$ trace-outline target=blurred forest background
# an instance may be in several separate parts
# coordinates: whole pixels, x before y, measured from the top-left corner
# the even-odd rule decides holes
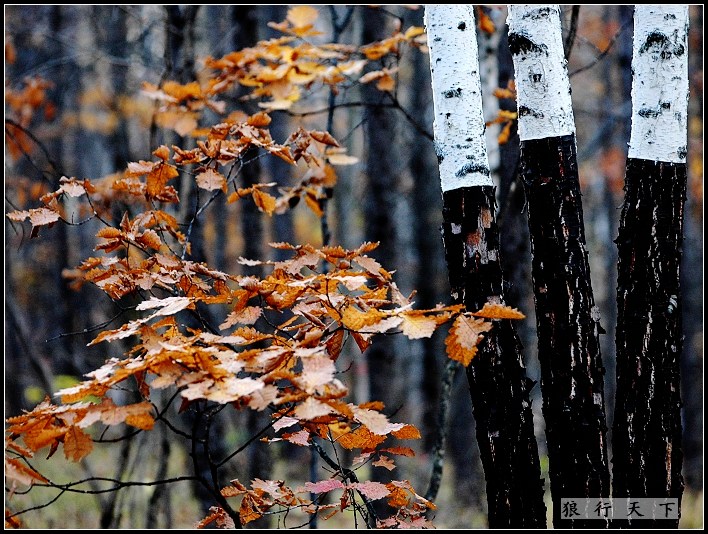
[[[5,6],[5,117],[19,123],[23,111],[12,106],[12,93],[34,76],[48,80],[46,105],[24,125],[33,136],[26,146],[6,134],[5,161],[5,211],[35,207],[40,196],[55,189],[61,174],[95,180],[125,170],[128,162],[146,159],[159,144],[191,143],[154,121],[155,103],[141,94],[142,83],[201,79],[205,56],[215,57],[283,35],[267,23],[284,21],[288,6]],[[426,308],[451,301],[440,232],[442,201],[432,137],[432,105],[428,56],[409,46],[383,65],[394,70],[395,88],[387,93],[370,84],[352,83],[336,95],[316,86],[288,109],[272,111],[271,133],[278,143],[299,127],[330,131],[358,162],[338,169],[338,180],[326,205],[330,243],[353,249],[365,240],[382,242],[372,255],[391,271],[404,294],[417,290],[417,307]],[[119,343],[86,347],[98,326],[113,320],[120,310],[104,294],[88,284],[74,292],[62,274],[93,254],[96,220],[81,226],[57,225],[32,241],[24,225],[5,221],[5,416],[30,408],[57,388],[66,387],[127,348]],[[620,214],[631,110],[632,6],[562,6],[574,108],[586,229],[595,297],[606,333],[601,338],[606,377],[607,415],[613,415],[617,228]],[[703,6],[690,6],[688,191],[682,273],[684,346],[682,365],[685,497],[682,526],[702,527],[703,455]],[[397,419],[420,427],[424,439],[414,445],[418,456],[399,461],[397,478],[410,479],[421,492],[428,484],[445,350],[442,333],[416,342],[397,336],[379,336],[366,359],[348,345],[338,363],[356,401],[382,400]],[[228,273],[246,272],[238,257],[275,259],[280,252],[267,246],[268,241],[322,244],[322,221],[303,205],[270,219],[245,202],[227,204],[222,194],[193,236],[192,256]],[[65,496],[52,506],[23,517],[27,527],[191,527],[200,517],[200,497],[184,487],[132,488],[114,494]],[[519,325],[529,376],[538,381],[529,243],[523,191],[517,180],[518,141],[513,126],[507,143],[497,144],[500,123],[489,127],[490,159],[497,183],[502,252],[508,286],[508,302],[528,315]],[[434,521],[438,527],[485,527],[486,521],[483,475],[475,449],[474,424],[464,373],[458,373],[453,388],[443,484]],[[77,480],[90,475],[125,476],[146,470],[177,474],[185,470],[185,451],[172,447],[157,429],[128,444],[99,451],[80,464],[57,463],[61,480]],[[422,26],[423,10],[410,6],[319,6],[315,42],[338,42],[359,45],[386,38],[398,27]],[[492,122],[500,108],[515,111],[515,101],[491,95],[514,77],[506,40],[505,7],[483,7],[495,30],[478,31],[486,118]],[[299,447],[255,444],[233,476],[308,480],[308,452]],[[264,158],[243,176],[245,180],[293,185],[300,179],[297,170],[274,158]],[[259,425],[241,413],[222,432],[226,443],[242,443]],[[258,100],[226,97],[227,111],[258,112]],[[545,442],[538,385],[533,390],[539,448],[544,459]],[[189,184],[177,185],[183,200],[180,222],[189,216]],[[18,494],[13,508],[42,504],[27,497],[24,506]]]

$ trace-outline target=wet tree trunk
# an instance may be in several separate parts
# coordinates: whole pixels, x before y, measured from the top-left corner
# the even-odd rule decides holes
[[[532,272],[538,334],[538,351],[541,367],[541,381],[549,460],[554,527],[602,527],[598,520],[571,519],[563,513],[561,498],[608,497],[610,488],[606,443],[606,428],[603,389],[603,370],[599,344],[599,314],[594,304],[587,254],[577,164],[575,132],[567,73],[564,58],[558,5],[541,6],[509,6],[509,44],[515,66],[518,96],[519,130],[521,142],[521,172],[526,193],[532,249]]]
[[[613,493],[615,498],[676,498],[680,504],[683,491],[681,436],[680,360],[683,342],[681,319],[680,267],[683,236],[683,218],[687,179],[686,158],[688,83],[687,39],[688,11],[686,6],[637,6],[635,12],[632,103],[633,107],[632,128],[625,180],[625,197],[617,242],[619,259],[617,293],[618,312],[617,343],[617,398],[614,429]],[[645,514],[654,514],[655,520],[618,520],[614,526],[662,528],[678,527],[678,519],[665,519],[665,507],[658,506]]]
[[[453,300],[472,310],[480,309],[486,302],[503,303],[502,276],[499,260],[498,230],[495,218],[495,188],[491,181],[485,143],[474,14],[472,6],[428,6],[426,10],[426,22],[431,50],[431,68],[435,114],[434,132],[443,194],[443,238]],[[519,527],[545,527],[545,507],[543,503],[543,488],[528,391],[533,384],[526,378],[519,339],[510,320],[501,320],[486,336],[480,347],[480,352],[467,369],[481,457],[486,476],[489,523],[490,528]],[[461,57],[456,51],[463,49],[469,53]]]

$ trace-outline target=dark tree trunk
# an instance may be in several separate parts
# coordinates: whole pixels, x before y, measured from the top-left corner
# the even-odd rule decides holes
[[[554,527],[599,527],[598,520],[562,519],[561,498],[609,497],[610,483],[606,446],[606,427],[603,394],[603,369],[599,345],[599,315],[595,306],[590,279],[577,166],[576,145],[574,134],[560,137],[523,141],[521,145],[521,171],[526,193],[532,249],[532,275],[535,298],[541,380],[549,459]]]
[[[396,269],[397,247],[395,213],[397,186],[396,162],[389,152],[395,150],[397,136],[395,111],[380,107],[369,106],[364,109],[365,166],[367,185],[363,202],[364,226],[364,236],[367,241],[379,242],[380,246],[371,255],[387,269]],[[389,414],[402,407],[401,385],[403,377],[397,363],[394,338],[390,336],[378,336],[366,353],[368,369],[369,399],[383,401]],[[363,16],[362,43],[369,43],[388,37],[389,20],[387,15],[379,9],[367,8],[361,12]],[[371,105],[382,102],[384,94],[368,83],[362,89],[363,100]],[[374,505],[377,513],[381,515],[387,514],[390,509],[381,501],[376,501]],[[384,483],[387,476],[378,469],[373,471],[372,480]]]
[[[617,297],[618,306],[617,349],[617,391],[614,430],[613,496],[617,498],[668,497],[681,499],[683,491],[681,438],[680,357],[682,349],[680,271],[684,201],[686,197],[686,165],[633,159],[627,161],[625,199],[617,242],[619,259]],[[645,528],[678,528],[678,520],[643,520],[639,521],[617,521],[613,526]],[[663,508],[657,508],[657,518],[663,514]]]
[[[479,447],[486,478],[489,521],[490,528],[527,527],[544,529],[546,509],[543,500],[543,488],[529,395],[533,382],[526,378],[519,339],[510,320],[500,320],[485,336],[478,355],[467,369]],[[503,301],[502,276],[499,260],[498,230],[495,219],[495,187],[479,186],[451,190],[443,193],[443,237],[453,299],[464,304],[468,310],[478,310],[488,301],[496,302]]]

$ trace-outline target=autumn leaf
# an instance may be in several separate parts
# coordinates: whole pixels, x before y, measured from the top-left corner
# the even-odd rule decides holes
[[[372,463],[373,466],[379,467],[383,467],[390,471],[392,471],[396,467],[394,462],[389,458],[385,456],[380,456],[380,458]]]
[[[390,493],[389,489],[383,483],[372,481],[361,483],[353,483],[347,486],[358,491],[371,500],[378,500],[387,497]]]
[[[493,323],[479,319],[473,319],[461,313],[455,320],[445,341],[448,356],[452,359],[460,362],[466,367],[476,355],[478,343],[483,339],[482,333],[491,330]]]
[[[526,316],[517,309],[502,304],[492,303],[484,303],[483,309],[472,313],[473,316],[490,319],[524,319]]]
[[[306,447],[310,445],[309,441],[310,433],[306,430],[301,430],[295,433],[287,434],[283,434],[283,439],[297,445]]]
[[[93,448],[93,442],[89,436],[79,428],[71,425],[64,436],[64,452],[67,459],[77,462],[89,454]]]
[[[317,9],[310,6],[297,6],[289,9],[286,18],[294,27],[299,28],[305,27],[309,25],[312,25],[317,18],[319,13]]]
[[[314,482],[305,482],[304,488],[307,492],[317,494],[323,493],[327,493],[334,490],[341,489],[345,487],[341,481],[334,479],[329,480]]]
[[[402,315],[401,329],[404,335],[410,339],[414,339],[427,338],[431,337],[438,325],[437,321],[432,317],[428,317],[424,315],[407,313]]]
[[[478,26],[480,30],[488,34],[492,34],[497,30],[493,22],[486,12],[485,9],[480,6],[479,5],[477,10],[478,16]]]
[[[325,404],[310,396],[302,403],[297,406],[293,412],[294,416],[301,420],[312,420],[332,413],[332,408]],[[331,360],[326,360],[331,363]]]
[[[209,191],[222,190],[225,194],[227,190],[227,185],[225,177],[220,173],[210,168],[196,176],[196,180],[198,187]]]
[[[392,434],[395,437],[399,439],[420,439],[421,437],[420,431],[413,425],[405,425],[401,428],[393,431]]]
[[[256,205],[260,211],[264,212],[269,215],[272,215],[276,207],[276,198],[265,192],[264,192],[257,188],[254,188],[252,192],[252,196]]]
[[[168,297],[161,300],[151,296],[150,300],[141,302],[136,306],[136,310],[140,311],[158,308],[160,309],[154,313],[153,316],[161,315],[166,316],[175,314],[192,305],[192,299],[188,297]]]
[[[29,467],[16,458],[8,458],[6,454],[5,459],[5,476],[7,481],[11,481],[13,488],[18,483],[26,486],[30,486],[36,482],[40,482],[44,483],[48,481],[44,476]]]

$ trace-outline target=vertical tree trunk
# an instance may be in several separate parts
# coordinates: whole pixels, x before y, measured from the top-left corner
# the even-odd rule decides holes
[[[532,249],[532,273],[535,299],[544,412],[548,447],[554,527],[600,526],[597,520],[576,520],[563,518],[560,499],[609,496],[609,474],[606,447],[606,428],[603,389],[603,369],[599,346],[599,314],[594,304],[587,254],[577,165],[575,131],[567,72],[563,52],[559,6],[555,5],[509,6],[509,46],[514,59],[518,98],[519,130],[521,142],[521,172],[526,192]]]
[[[434,129],[443,195],[443,237],[453,299],[476,311],[487,302],[503,302],[502,275],[499,260],[498,231],[495,218],[495,190],[490,175],[485,142],[474,13],[472,6],[427,6],[426,22],[431,50],[431,69],[435,114]],[[467,369],[482,463],[486,472],[489,527],[545,527],[545,510],[539,462],[528,393],[531,385],[525,375],[518,336],[510,320],[497,321],[480,346],[480,353]]]
[[[618,309],[617,346],[617,398],[614,429],[613,493],[615,498],[678,498],[679,504],[683,492],[681,439],[680,358],[682,347],[680,274],[683,216],[686,187],[688,72],[688,10],[686,6],[636,6],[633,54],[632,126],[625,180],[625,198],[617,241],[619,260],[617,294]],[[678,527],[678,520],[656,519],[650,523],[645,519],[620,521],[615,526],[655,527]],[[657,518],[665,517],[664,506],[650,512]]]

